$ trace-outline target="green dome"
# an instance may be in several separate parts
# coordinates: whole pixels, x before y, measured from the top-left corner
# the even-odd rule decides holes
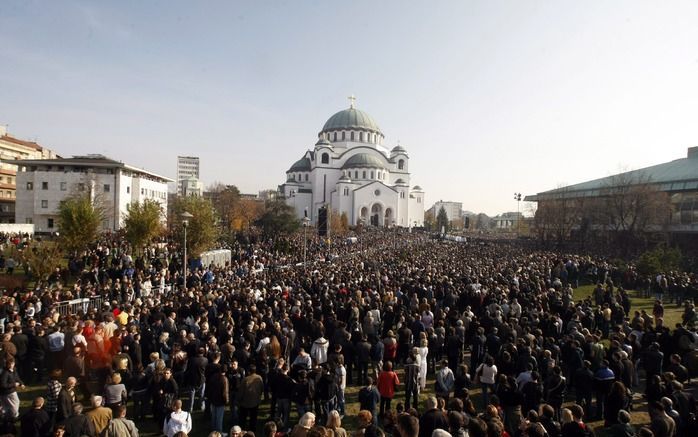
[[[361,129],[381,133],[379,126],[372,117],[365,112],[354,108],[350,108],[338,112],[329,118],[323,127],[322,131],[329,131],[347,129]]]
[[[310,171],[311,169],[311,164],[309,159],[305,157],[304,157],[294,163],[291,167],[287,172],[306,171]]]
[[[342,167],[342,169],[351,168],[359,168],[363,167],[370,168],[385,168],[383,162],[377,157],[373,155],[366,153],[359,153],[352,156],[346,161]]]

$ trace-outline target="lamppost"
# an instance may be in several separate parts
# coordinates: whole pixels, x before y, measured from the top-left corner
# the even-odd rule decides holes
[[[517,222],[517,238],[519,238],[520,228],[520,203],[522,199],[522,194],[520,193],[514,193],[514,198],[517,202],[517,214],[516,218]]]
[[[306,264],[307,244],[307,229],[311,220],[307,217],[303,217],[302,221],[304,229],[303,236],[304,234],[303,255],[303,264],[304,270],[307,270]]]
[[[183,238],[184,236],[183,255],[183,281],[184,289],[186,292],[187,282],[187,229],[190,219],[194,217],[191,213],[185,211],[180,214],[181,222],[183,227],[184,233]]]

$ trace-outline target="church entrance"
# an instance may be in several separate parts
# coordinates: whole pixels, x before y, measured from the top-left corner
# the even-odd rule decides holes
[[[382,206],[379,204],[374,204],[371,208],[371,217],[370,221],[372,226],[381,226],[382,224]]]

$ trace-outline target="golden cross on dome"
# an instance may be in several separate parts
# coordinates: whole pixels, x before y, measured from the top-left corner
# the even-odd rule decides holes
[[[350,107],[351,109],[355,108],[355,104],[356,98],[353,94],[347,98],[350,100]]]

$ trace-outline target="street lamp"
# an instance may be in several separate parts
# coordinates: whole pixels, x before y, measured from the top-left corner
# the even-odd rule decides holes
[[[520,203],[522,199],[522,194],[520,193],[514,193],[514,198],[517,202],[517,214],[516,218],[517,222],[517,238],[519,237],[520,229]]]
[[[304,229],[303,236],[304,234],[303,255],[303,265],[305,271],[306,269],[307,243],[307,229],[309,225],[310,221],[310,220],[307,216],[302,219],[302,221]]]
[[[194,217],[191,213],[185,211],[180,214],[181,222],[183,227],[184,233],[183,258],[183,280],[184,290],[186,291],[187,286],[186,281],[187,283],[187,229],[190,219]]]

